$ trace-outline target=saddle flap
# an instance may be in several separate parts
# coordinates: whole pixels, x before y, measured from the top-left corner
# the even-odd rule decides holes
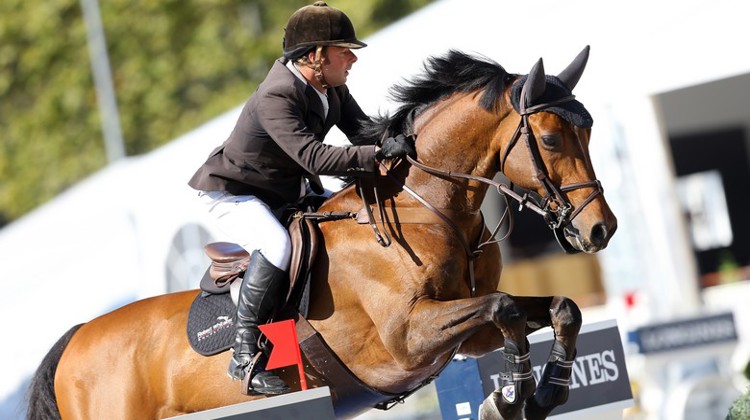
[[[211,294],[221,294],[226,293],[230,291],[230,287],[231,282],[218,282],[214,275],[211,264],[206,271],[203,276],[200,282],[200,289],[207,292]]]
[[[310,219],[303,217],[295,217],[289,225],[289,232],[292,243],[292,255],[289,272],[290,278],[290,285],[286,303],[297,304],[301,293],[301,287],[297,287],[300,283],[304,286],[305,280],[308,274],[319,247],[318,227]]]

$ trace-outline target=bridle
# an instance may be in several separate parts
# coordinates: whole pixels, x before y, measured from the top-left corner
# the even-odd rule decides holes
[[[551,181],[548,171],[540,153],[538,143],[529,125],[529,116],[546,110],[555,105],[574,100],[575,96],[571,94],[556,100],[528,107],[526,103],[526,85],[523,85],[520,97],[519,112],[521,119],[499,163],[499,171],[504,174],[505,164],[510,153],[519,140],[523,136],[535,170],[535,177],[544,190],[544,196],[534,205],[542,211],[537,211],[543,218],[554,234],[558,242],[566,253],[576,253],[580,251],[572,247],[564,237],[564,228],[591,202],[599,195],[603,195],[603,187],[598,179],[590,181],[557,186]],[[574,208],[564,193],[582,188],[593,188],[593,190],[578,208]],[[533,194],[526,194],[520,199],[510,195],[520,203],[519,211],[522,207],[534,208],[526,205],[526,201],[538,195]],[[590,161],[586,163],[591,170]]]

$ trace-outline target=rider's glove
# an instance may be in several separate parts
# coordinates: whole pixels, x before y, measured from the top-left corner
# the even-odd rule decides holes
[[[395,137],[388,137],[383,141],[380,149],[376,154],[375,158],[379,161],[386,159],[391,159],[408,155],[413,157],[416,156],[416,151],[414,147],[413,137],[406,137],[402,134],[399,134]]]

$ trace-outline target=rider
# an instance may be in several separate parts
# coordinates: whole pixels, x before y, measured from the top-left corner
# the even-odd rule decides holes
[[[217,223],[217,228],[249,252],[251,257],[240,288],[237,309],[237,333],[228,370],[229,377],[242,380],[249,374],[247,394],[280,394],[289,389],[286,383],[271,371],[265,370],[266,356],[259,348],[259,325],[268,322],[280,301],[291,256],[291,242],[287,231],[278,218],[285,207],[296,202],[311,190],[319,195],[325,193],[318,175],[364,175],[376,172],[376,160],[388,159],[415,153],[411,141],[402,136],[390,137],[378,145],[354,137],[368,118],[351,95],[345,83],[350,69],[357,58],[353,51],[367,45],[357,39],[350,19],[342,12],[319,0],[294,12],[286,25],[282,57],[276,61],[265,79],[247,101],[229,138],[213,151],[188,183],[196,190]],[[335,123],[355,146],[341,147],[323,144],[324,137]]]

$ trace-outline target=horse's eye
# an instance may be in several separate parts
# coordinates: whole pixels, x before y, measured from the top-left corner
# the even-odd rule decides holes
[[[543,135],[541,136],[543,144],[546,148],[551,148],[549,149],[558,148],[561,144],[561,137],[558,135],[551,134],[553,135]]]

